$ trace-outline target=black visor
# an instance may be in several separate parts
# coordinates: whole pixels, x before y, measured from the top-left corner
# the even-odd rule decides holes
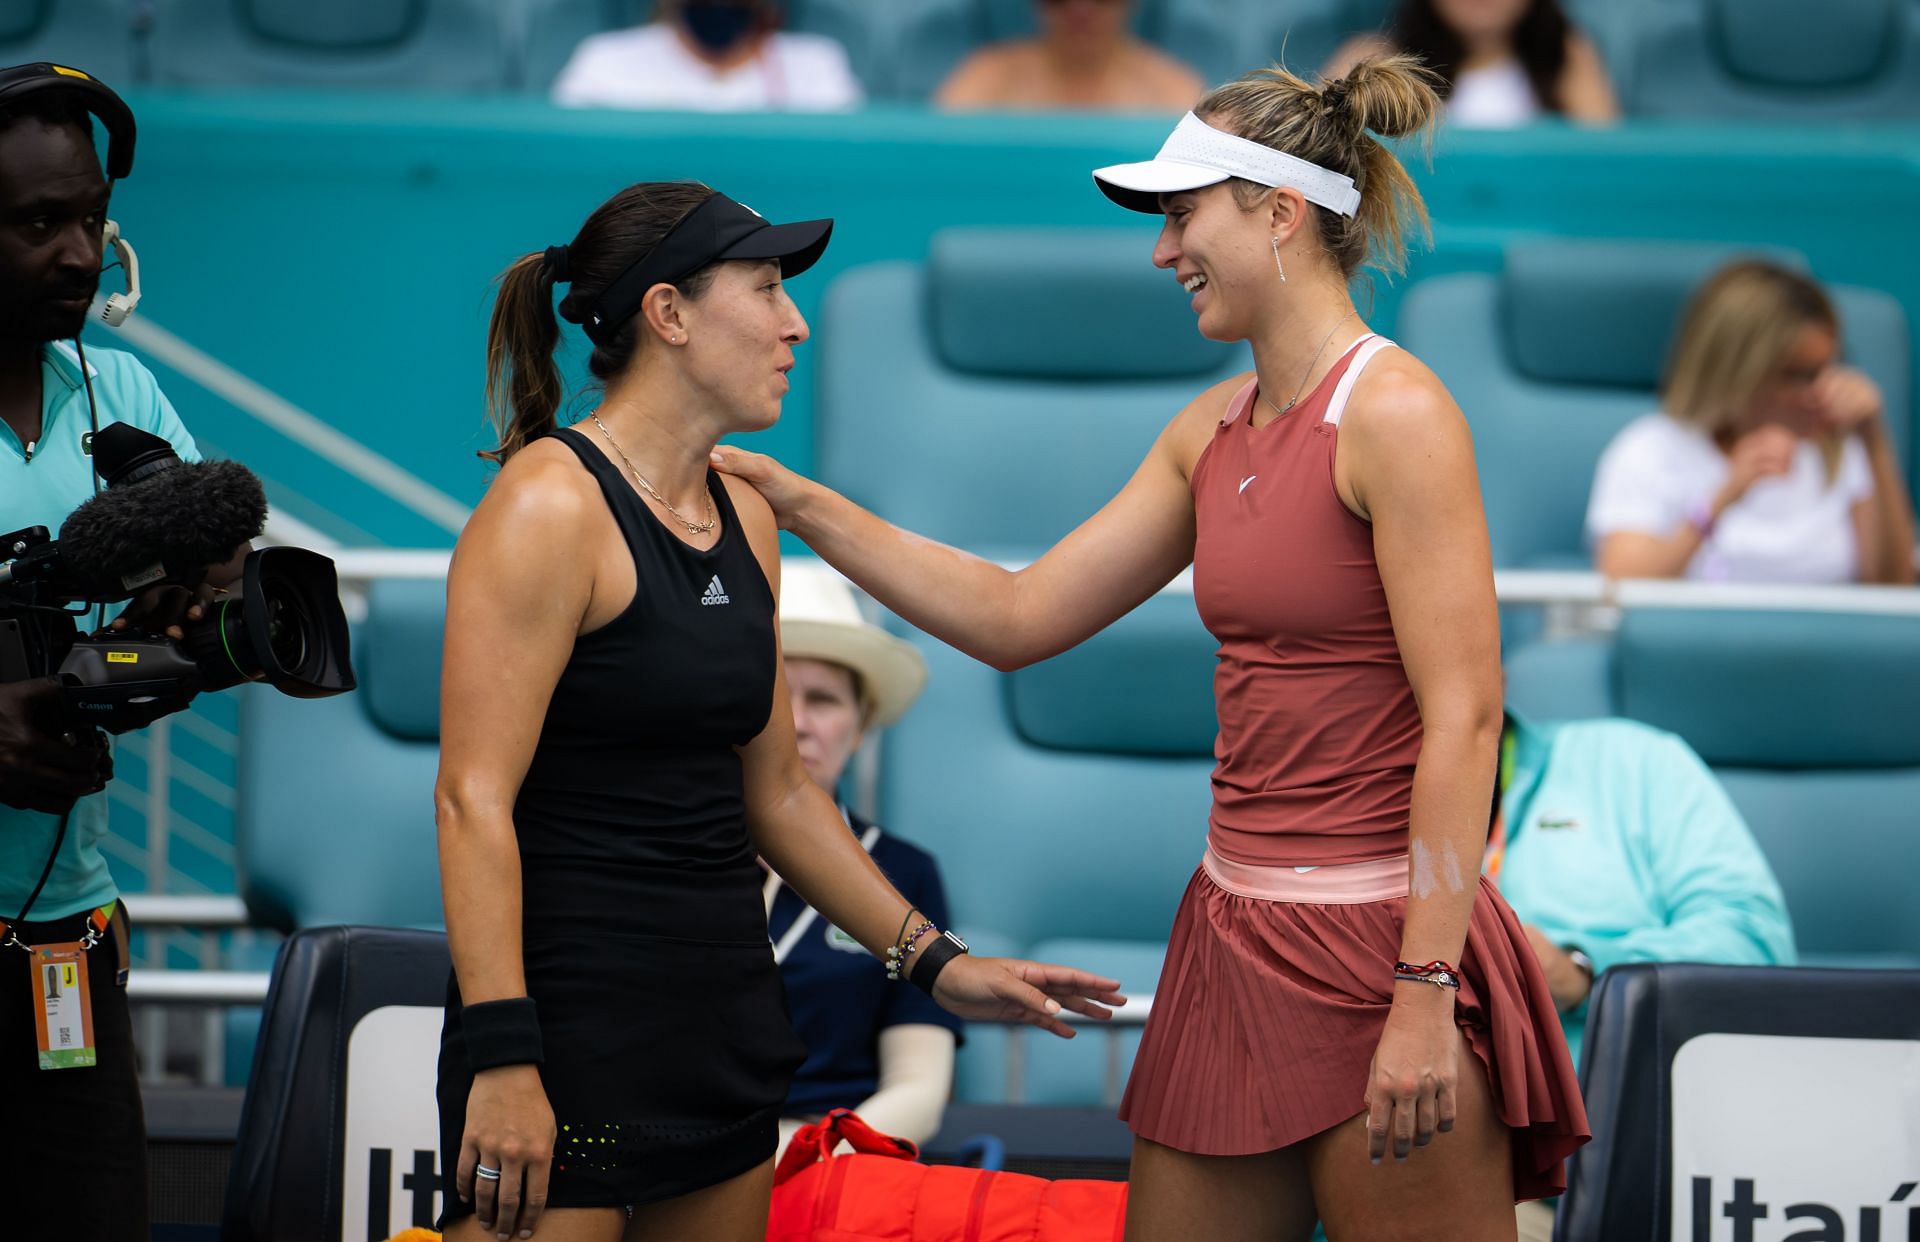
[[[639,309],[648,290],[661,283],[675,283],[712,263],[725,260],[779,260],[784,279],[808,270],[821,256],[829,242],[833,221],[819,220],[773,225],[753,210],[717,192],[693,210],[647,254],[628,268],[602,293],[581,326],[596,344],[606,344]]]

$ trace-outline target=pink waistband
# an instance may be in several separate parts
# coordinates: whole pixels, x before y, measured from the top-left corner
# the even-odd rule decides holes
[[[1209,846],[1203,855],[1202,866],[1217,886],[1234,895],[1262,900],[1314,904],[1357,904],[1407,896],[1409,886],[1408,856],[1404,854],[1378,860],[1313,867],[1263,866],[1238,863],[1220,857]]]

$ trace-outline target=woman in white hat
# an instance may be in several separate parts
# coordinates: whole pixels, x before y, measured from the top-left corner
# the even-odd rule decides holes
[[[795,1027],[808,1052],[791,1085],[781,1129],[782,1150],[799,1126],[837,1107],[850,1107],[883,1132],[922,1143],[937,1131],[949,1096],[960,1021],[916,990],[891,987],[869,967],[860,943],[820,916],[772,872],[765,883],[769,926]],[[824,563],[800,561],[784,568],[779,620],[799,755],[808,776],[836,801],[851,831],[905,898],[939,926],[948,925],[947,903],[934,857],[852,812],[837,794],[843,775],[868,730],[894,724],[912,704],[926,683],[927,667],[918,650],[863,618],[851,586]]]

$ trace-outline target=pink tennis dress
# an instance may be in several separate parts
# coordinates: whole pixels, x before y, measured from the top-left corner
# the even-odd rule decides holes
[[[1246,1155],[1290,1146],[1362,1113],[1368,1071],[1389,1011],[1406,904],[1412,784],[1422,725],[1398,650],[1367,524],[1343,506],[1333,483],[1334,445],[1348,394],[1371,356],[1392,343],[1372,335],[1356,343],[1309,395],[1263,427],[1252,426],[1256,382],[1238,392],[1191,477],[1197,524],[1193,583],[1200,615],[1220,644],[1215,682],[1219,724],[1208,849],[1180,905],[1155,1001],[1121,1108],[1121,1116],[1142,1138],[1198,1155]],[[1564,1190],[1563,1160],[1590,1136],[1578,1085],[1547,984],[1519,923],[1490,882],[1480,881],[1463,955],[1456,1018],[1488,1074],[1498,1115],[1513,1131],[1515,1197],[1530,1200]]]

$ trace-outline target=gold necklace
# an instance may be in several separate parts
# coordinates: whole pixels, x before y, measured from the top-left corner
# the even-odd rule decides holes
[[[1330,342],[1332,336],[1344,322],[1356,313],[1356,309],[1351,309],[1335,323],[1310,361],[1295,392],[1284,407],[1276,406],[1266,395],[1264,391],[1260,392],[1261,399],[1279,415],[1284,415],[1293,408],[1302,394],[1306,381]]]
[[[707,516],[705,522],[694,522],[683,515],[641,474],[597,415],[590,412],[589,416],[625,465],[643,491],[693,534],[699,535],[711,532],[718,525],[710,489],[706,495]]]

